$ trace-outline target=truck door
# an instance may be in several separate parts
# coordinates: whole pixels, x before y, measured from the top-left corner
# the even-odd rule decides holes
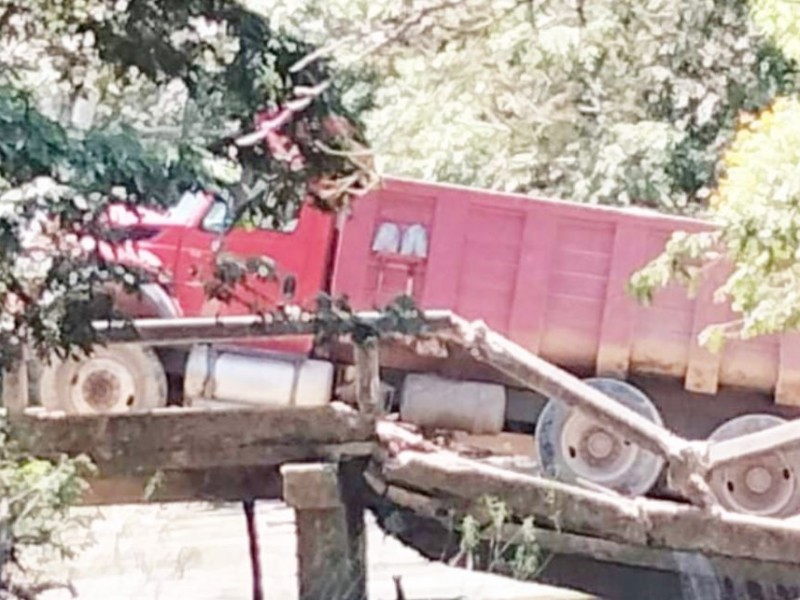
[[[290,303],[310,307],[317,295],[324,288],[327,261],[333,236],[333,218],[309,206],[304,206],[300,211],[294,228],[282,231],[266,228],[238,225],[229,227],[228,205],[223,200],[215,200],[198,226],[185,234],[181,252],[176,269],[178,283],[186,314],[197,316],[238,315],[269,311],[286,300],[285,293],[290,292]],[[270,258],[277,265],[278,279],[264,279],[252,274],[247,276],[244,282],[233,290],[233,297],[225,303],[207,297],[205,286],[213,280],[217,255],[226,255],[241,260],[263,256]]]

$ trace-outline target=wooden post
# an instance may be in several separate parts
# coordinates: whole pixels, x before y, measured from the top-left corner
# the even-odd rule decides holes
[[[343,493],[344,486],[340,486],[340,475],[336,465],[323,463],[307,464],[286,464],[281,469],[284,501],[295,509],[297,538],[299,600],[366,600],[366,549],[363,507],[355,498]]]
[[[23,413],[28,405],[28,382],[27,353],[23,350],[18,361],[11,369],[3,371],[2,392],[3,406],[6,408],[8,415],[19,415]]]
[[[354,355],[356,371],[356,401],[359,411],[368,414],[381,414],[384,410],[381,398],[378,343],[376,339],[369,339],[360,344],[354,344]]]
[[[264,600],[262,581],[262,574],[260,560],[260,554],[256,522],[255,507],[255,501],[252,499],[247,499],[242,503],[245,516],[249,545],[249,552],[251,564],[252,580],[252,600]]]

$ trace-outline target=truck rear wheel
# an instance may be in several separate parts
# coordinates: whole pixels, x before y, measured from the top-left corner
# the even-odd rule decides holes
[[[48,410],[64,411],[69,414],[113,414],[145,410],[165,406],[167,402],[167,379],[164,369],[155,352],[148,348],[133,346],[96,347],[89,356],[83,356],[78,360],[52,360],[50,364],[42,365],[39,381],[39,397],[43,406]]]
[[[537,420],[535,436],[542,469],[546,474],[572,482],[585,482],[611,489],[625,495],[634,496],[646,494],[655,483],[664,465],[663,459],[635,445],[613,430],[584,415],[579,409],[569,407],[551,398]],[[661,426],[662,420],[654,404],[643,392],[626,382],[608,378],[590,378],[584,382],[654,423]]]
[[[722,505],[728,510],[748,514],[781,518],[797,514],[800,502],[794,465],[790,456],[777,450],[757,457],[745,459],[722,468],[712,471],[709,482],[712,489]],[[717,428],[709,437],[709,441],[714,442],[731,439],[780,425],[785,419],[771,414],[746,414],[727,421]]]

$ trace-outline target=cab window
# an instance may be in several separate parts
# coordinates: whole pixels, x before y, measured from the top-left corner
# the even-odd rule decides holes
[[[263,213],[255,209],[251,211],[246,211],[238,221],[235,227],[240,227],[249,231],[259,230],[286,233],[291,233],[296,230],[299,222],[300,207],[294,204],[284,207],[279,214],[267,213]]]
[[[203,220],[201,225],[204,230],[217,233],[221,233],[227,230],[229,226],[229,212],[227,203],[220,199],[216,199],[211,205]]]
[[[291,233],[298,227],[299,208],[292,206],[285,209],[280,217],[273,214],[261,214],[258,210],[245,211],[234,224],[230,221],[234,218],[228,203],[221,199],[215,199],[205,216],[201,225],[202,229],[209,232],[222,233],[233,227],[247,231],[276,231],[284,233]]]

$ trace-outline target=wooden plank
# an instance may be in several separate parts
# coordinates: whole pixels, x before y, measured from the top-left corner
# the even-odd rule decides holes
[[[207,411],[177,408],[156,410],[144,413],[101,416],[78,415],[68,416],[49,413],[26,414],[17,425],[15,433],[21,444],[40,457],[84,454],[92,458],[103,476],[136,475],[160,469],[207,469],[230,467],[276,465],[291,461],[338,459],[344,457],[369,455],[373,449],[375,420],[337,402],[328,406],[307,408],[288,407],[256,410]]]
[[[775,395],[775,402],[780,405],[795,406],[800,406],[800,334],[796,332],[786,332],[779,339],[779,364]]]
[[[723,467],[744,459],[755,459],[777,452],[790,452],[796,457],[800,452],[800,419],[790,420],[770,428],[710,444],[708,448],[707,465],[709,470]]]
[[[639,446],[681,465],[690,449],[691,444],[610,398],[570,373],[541,358],[493,331],[480,322],[470,323],[457,317],[451,317],[453,342],[467,348],[473,357],[517,381],[518,385],[535,391],[546,397],[558,400],[569,406],[578,408],[600,423],[609,426]]]
[[[718,265],[703,280],[696,298],[693,303],[693,312],[691,336],[688,342],[689,348],[685,381],[685,388],[690,391],[707,394],[716,394],[718,390],[721,363],[723,352],[712,352],[700,345],[698,340],[699,336],[706,327],[726,321],[730,318],[730,309],[728,305],[714,302],[714,296],[716,291],[724,281],[725,273]]]
[[[524,329],[525,345],[534,353],[538,353],[546,330],[546,317],[553,255],[557,246],[559,233],[559,220],[555,211],[543,211],[534,218],[529,218],[526,224],[523,253],[519,277],[526,277],[525,281],[519,280],[514,306],[515,314],[511,326],[518,327],[520,318],[515,312],[528,311],[530,321]]]
[[[151,346],[177,346],[216,342],[233,341],[251,338],[264,338],[315,334],[318,324],[310,313],[306,313],[292,318],[285,316],[278,318],[271,314],[211,317],[135,319],[129,322],[121,321],[96,321],[92,323],[101,343],[133,343]],[[450,311],[425,311],[426,326],[435,330],[450,326],[451,316]],[[375,323],[381,319],[381,313],[374,311],[356,312],[357,317],[366,324]]]
[[[535,216],[533,211],[527,210],[524,217],[524,227],[521,240],[513,294],[511,301],[508,329],[516,341],[531,348],[537,347],[541,332],[543,313],[536,309],[537,302],[543,303],[542,293],[546,294],[546,281],[549,273],[541,273],[540,264],[548,264],[548,258],[536,252],[549,249],[540,247],[539,238],[548,231],[546,225],[541,224],[541,215]],[[539,277],[539,282],[530,281]]]
[[[622,543],[748,559],[800,566],[800,555],[795,551],[800,543],[800,525],[781,520],[709,510],[669,502],[639,498],[635,500],[614,494],[591,491],[544,478],[522,475],[485,465],[444,452],[403,450],[392,460],[383,464],[383,477],[390,485],[408,488],[440,499],[447,498],[454,509],[472,511],[476,502],[487,496],[499,498],[518,516],[534,516],[538,522],[574,533],[597,536]]]
[[[438,192],[433,221],[433,232],[430,238],[430,245],[427,262],[427,273],[436,273],[436,278],[427,278],[420,305],[428,307],[453,307],[457,305],[459,280],[463,259],[463,248],[467,232],[471,202],[467,200],[452,201]]]

